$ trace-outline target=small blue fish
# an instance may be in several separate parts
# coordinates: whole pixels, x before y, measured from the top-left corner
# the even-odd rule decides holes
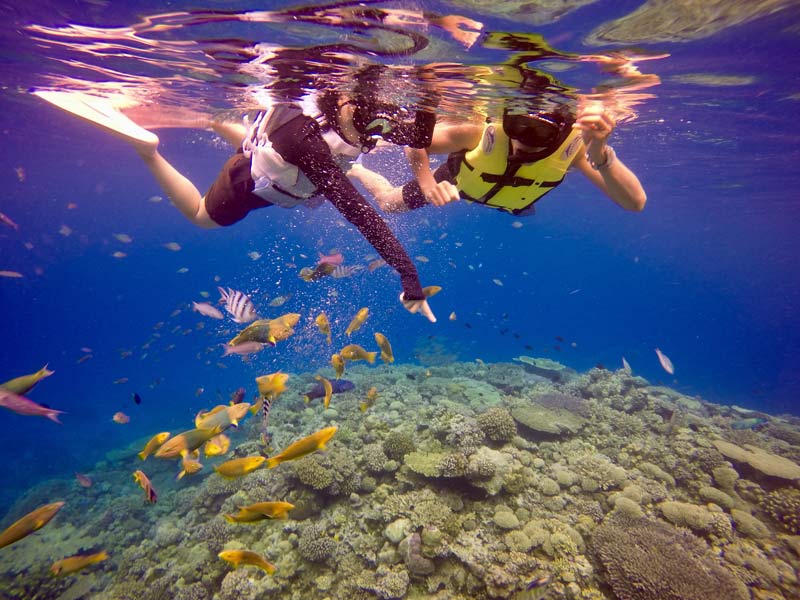
[[[346,392],[355,388],[355,384],[347,380],[339,379],[331,381],[332,390],[334,394]],[[308,402],[314,399],[324,397],[325,391],[322,383],[316,383],[305,395],[305,401]]]

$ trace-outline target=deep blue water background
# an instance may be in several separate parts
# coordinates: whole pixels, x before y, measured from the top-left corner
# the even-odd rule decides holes
[[[0,268],[24,272],[24,279],[0,279],[0,381],[49,365],[57,372],[30,394],[31,399],[68,412],[61,427],[47,420],[1,412],[0,506],[5,506],[37,480],[87,469],[106,452],[159,430],[186,428],[194,414],[243,385],[253,394],[255,376],[277,370],[312,371],[328,366],[329,350],[309,322],[323,308],[340,335],[358,307],[370,306],[370,323],[353,341],[372,346],[371,331],[383,331],[392,342],[398,362],[410,362],[436,342],[463,360],[508,361],[521,354],[548,356],[582,371],[599,363],[617,369],[624,355],[638,375],[710,401],[797,415],[800,390],[800,279],[798,275],[800,190],[798,9],[788,10],[692,43],[650,45],[647,50],[669,52],[672,57],[646,64],[663,79],[634,121],[620,126],[612,139],[617,153],[640,177],[650,197],[644,213],[628,214],[606,200],[578,174],[571,174],[518,229],[512,217],[463,203],[388,219],[411,255],[430,259],[417,265],[424,285],[439,284],[445,290],[431,301],[439,320],[434,326],[404,312],[396,300],[400,281],[386,268],[349,279],[306,284],[296,276],[302,266],[312,266],[317,252],[338,246],[353,263],[374,252],[328,205],[315,211],[262,210],[234,227],[210,231],[194,228],[166,201],[154,204],[147,199],[162,193],[130,148],[24,93],[48,64],[19,51],[21,23],[128,23],[135,14],[162,10],[157,2],[121,7],[52,2],[27,15],[4,5],[1,106],[0,209],[20,224],[19,232],[0,227]],[[225,327],[186,310],[202,289],[215,298],[218,284],[250,292],[264,315],[299,312],[304,316],[294,339],[245,363],[234,357],[220,359]],[[208,133],[163,130],[161,152],[204,190],[229,152]],[[584,53],[580,35],[607,19],[631,12],[638,2],[604,2],[536,31],[562,39],[561,48]],[[754,83],[720,88],[683,83],[674,77],[698,72],[753,77]],[[400,152],[367,156],[366,164],[393,169],[399,182],[407,173]],[[660,368],[653,349],[659,346],[676,364],[674,378]],[[482,17],[494,30],[514,30],[516,23]],[[118,426],[110,418],[119,409],[132,416],[130,425]],[[267,308],[267,300],[286,293],[293,296],[280,308]],[[162,337],[143,350],[160,320]],[[91,347],[93,358],[78,365],[82,347]],[[112,236],[121,231],[134,237],[125,245]],[[427,2],[428,8],[479,15]],[[179,253],[163,248],[168,241],[181,244]],[[62,224],[74,231],[68,238],[58,233]],[[131,402],[133,391],[142,395],[142,405]],[[254,250],[264,254],[257,262],[247,256]],[[117,250],[128,253],[124,260],[110,257]]]

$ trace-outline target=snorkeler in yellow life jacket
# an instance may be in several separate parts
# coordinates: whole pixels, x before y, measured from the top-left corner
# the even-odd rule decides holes
[[[622,162],[606,142],[616,124],[599,102],[580,105],[574,117],[565,110],[527,114],[504,114],[501,126],[490,124],[437,125],[430,148],[406,151],[416,180],[395,188],[386,178],[357,164],[347,175],[360,181],[375,198],[382,209],[388,212],[404,212],[431,204],[441,207],[460,198],[521,216],[532,213],[535,202],[562,182],[568,169],[577,169],[618,205],[627,210],[641,211],[646,203],[646,195],[637,177]],[[431,173],[428,153],[449,153],[448,160]]]
[[[449,161],[451,170],[455,171],[454,182],[462,198],[516,214],[524,213],[539,199],[562,182],[577,153],[584,150],[580,132],[569,127],[570,123],[541,115],[536,117],[536,137],[530,135],[530,127],[515,126],[518,118],[514,115],[505,115],[502,128],[490,123],[485,126],[480,143],[473,149],[458,154],[458,164],[454,165],[455,160]],[[515,152],[511,140],[514,135],[523,137],[522,141],[527,147],[536,149],[531,152]]]

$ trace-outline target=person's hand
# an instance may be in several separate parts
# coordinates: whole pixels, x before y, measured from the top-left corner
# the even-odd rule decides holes
[[[615,123],[611,116],[607,113],[602,103],[596,102],[590,102],[579,107],[576,120],[572,128],[581,131],[584,144],[592,160],[599,163],[604,162],[605,146],[608,138],[614,130]]]
[[[404,300],[404,293],[401,293],[399,298],[405,309],[414,314],[418,313],[427,318],[432,323],[436,323],[436,318],[431,309],[426,299],[416,300]]]
[[[441,207],[451,202],[459,200],[460,196],[457,187],[448,181],[443,181],[439,182],[435,182],[431,185],[419,186],[427,202],[437,207]]]
[[[448,15],[432,20],[433,23],[448,31],[454,39],[462,44],[468,49],[477,41],[483,28],[483,24],[479,22],[466,17],[455,15]]]

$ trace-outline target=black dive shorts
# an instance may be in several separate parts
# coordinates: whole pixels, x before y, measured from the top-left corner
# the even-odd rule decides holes
[[[205,205],[207,213],[214,222],[222,226],[229,226],[243,219],[250,211],[273,205],[252,192],[256,184],[251,176],[251,160],[245,156],[240,148],[223,166],[217,178],[211,186],[205,196]]]

